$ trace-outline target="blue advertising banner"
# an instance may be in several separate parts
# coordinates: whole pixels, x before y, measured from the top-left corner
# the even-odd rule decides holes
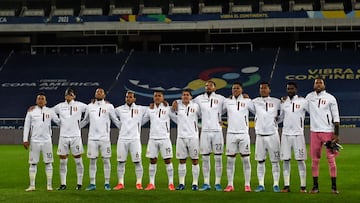
[[[299,95],[305,97],[312,89],[314,79],[319,77],[325,79],[326,89],[337,98],[343,123],[359,127],[360,122],[358,118],[360,114],[360,95],[358,88],[360,77],[360,60],[357,53],[349,51],[335,52],[295,52],[291,50],[280,50],[278,61],[274,64],[277,50],[269,49],[255,52],[198,54],[171,54],[133,53],[126,64],[124,63],[129,54],[125,53],[113,55],[59,56],[25,55],[13,54],[0,73],[0,94],[5,96],[0,102],[2,108],[0,118],[23,118],[28,107],[35,104],[35,95],[41,91],[46,93],[50,107],[64,100],[64,90],[68,87],[73,87],[76,91],[78,100],[88,103],[93,97],[96,88],[103,87],[107,93],[107,100],[116,106],[123,105],[126,91],[131,90],[137,94],[137,104],[146,105],[152,102],[153,90],[163,90],[168,103],[180,98],[182,89],[187,88],[191,89],[194,97],[205,92],[204,85],[207,80],[215,81],[218,93],[228,97],[231,93],[231,84],[237,80],[243,83],[245,93],[254,98],[259,95],[259,84],[263,81],[270,81],[272,89],[271,96],[280,97],[286,95],[286,82],[295,81],[299,87]]]

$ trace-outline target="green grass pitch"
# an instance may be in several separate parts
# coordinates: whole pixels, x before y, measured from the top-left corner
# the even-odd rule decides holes
[[[324,152],[321,160],[319,184],[320,190],[320,194],[303,194],[299,193],[299,179],[296,161],[291,161],[291,193],[276,193],[272,192],[272,180],[271,167],[268,159],[267,162],[265,182],[266,192],[260,193],[253,192],[249,193],[244,193],[243,182],[244,184],[241,160],[237,156],[236,165],[235,179],[234,181],[235,191],[230,193],[211,191],[202,192],[198,191],[191,191],[190,187],[192,182],[191,171],[191,166],[189,160],[187,165],[186,190],[182,191],[169,191],[167,188],[167,177],[164,162],[159,159],[157,170],[155,191],[139,191],[135,189],[135,177],[134,166],[129,160],[127,163],[125,177],[125,189],[121,191],[105,191],[103,188],[104,181],[103,176],[103,168],[101,159],[98,160],[97,183],[98,190],[94,191],[75,191],[74,188],[76,184],[76,173],[73,159],[71,157],[68,163],[67,190],[46,192],[46,180],[43,162],[39,164],[36,180],[36,191],[32,192],[25,192],[24,189],[29,185],[27,157],[28,159],[28,152],[20,145],[0,145],[1,156],[0,161],[0,202],[113,202],[165,202],[169,203],[180,202],[184,203],[195,202],[239,202],[243,203],[250,202],[288,202],[292,203],[297,202],[307,203],[314,202],[342,202],[346,203],[355,202],[360,202],[360,163],[359,159],[360,155],[359,145],[344,145],[344,149],[337,159],[338,173],[338,188],[341,194],[335,195],[330,193],[331,186],[326,158]],[[115,186],[117,182],[116,161],[116,147],[114,144],[113,149],[111,180],[111,187]],[[54,189],[59,186],[59,159],[55,156],[54,168],[53,185]],[[149,161],[145,158],[144,153],[146,149],[144,145],[143,152],[143,163],[144,169],[143,186],[145,187],[148,182],[148,165]],[[257,186],[256,165],[252,153],[251,157],[252,165],[252,177],[251,184],[253,189]],[[307,167],[307,189],[310,190],[312,186],[311,165],[310,159],[306,161]],[[88,159],[84,157],[85,172],[83,184],[84,188],[89,184],[88,169]],[[226,156],[222,157],[224,162],[223,169],[222,186],[225,187],[227,183],[226,170]],[[173,160],[174,168],[174,180],[176,186],[178,182],[177,170],[178,164],[178,160]],[[214,162],[212,157],[211,183],[213,184],[214,180]],[[200,175],[199,186],[203,184],[201,169]],[[280,181],[280,187],[283,188],[283,180],[281,176]],[[54,145],[54,153],[56,148]]]

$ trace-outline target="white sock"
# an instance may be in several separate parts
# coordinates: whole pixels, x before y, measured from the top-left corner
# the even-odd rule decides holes
[[[136,180],[136,184],[142,184],[143,171],[143,167],[141,162],[137,162],[136,164],[135,162],[135,168]]]
[[[60,184],[62,185],[66,185],[67,168],[68,159],[66,158],[64,159],[60,159]]]
[[[274,181],[273,185],[275,186],[279,186],[280,170],[280,166],[279,162],[272,162],[272,166],[273,180]]]
[[[179,184],[183,184],[183,185],[185,184],[186,168],[186,163],[179,163],[178,168]]]
[[[123,162],[118,162],[117,170],[118,176],[118,183],[120,184],[124,184],[124,180],[125,168],[125,164],[127,163]]]
[[[257,173],[259,184],[259,185],[264,186],[264,178],[266,170],[265,166],[265,162],[258,162],[257,167]]]
[[[157,168],[157,164],[150,164],[149,167],[149,174],[150,184],[154,184],[155,186],[155,177]]]
[[[76,167],[77,177],[77,183],[78,185],[82,185],[84,173],[84,167],[82,157],[78,157],[80,158],[75,158]]]
[[[284,182],[284,186],[290,186],[290,161],[288,160],[284,160],[283,163],[283,172]]]
[[[46,163],[45,169],[47,180],[47,186],[50,186],[51,188],[52,184],[53,170],[53,168],[52,163]]]
[[[192,171],[193,181],[192,185],[198,185],[198,181],[200,170],[199,164],[194,165],[193,163],[192,167]]]
[[[30,186],[34,186],[35,188],[35,182],[37,171],[37,165],[35,164],[30,164],[29,168],[29,172]]]
[[[236,157],[232,157],[228,156],[227,159],[227,174],[228,182],[228,186],[233,186],[234,173],[235,169],[235,165]]]
[[[210,184],[210,156],[208,155],[203,155],[202,158],[203,163],[202,168],[204,179],[204,184]]]
[[[169,184],[173,184],[173,177],[174,175],[173,164],[171,163],[167,164],[166,163],[166,167],[168,178],[168,180]]]
[[[305,161],[298,161],[298,167],[300,179],[300,186],[302,187],[306,187],[306,165]]]
[[[90,184],[96,185],[94,184],[96,184],[96,180],[95,177],[96,179],[97,164],[96,165],[97,159],[95,158],[91,158],[90,161],[89,170]]]
[[[215,163],[215,184],[221,184],[222,170],[223,169],[222,164],[222,155],[214,155]]]
[[[250,186],[251,174],[251,169],[250,156],[243,156],[245,157],[241,157],[243,165],[243,169],[245,182],[245,186]]]
[[[110,158],[103,158],[104,170],[104,174],[105,184],[109,184],[110,183],[111,167]]]

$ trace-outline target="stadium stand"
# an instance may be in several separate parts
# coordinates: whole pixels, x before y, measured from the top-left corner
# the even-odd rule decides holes
[[[170,0],[169,3],[169,10],[168,14],[170,15],[183,14],[188,14],[188,15],[192,14],[192,6],[191,1],[178,1]]]
[[[200,0],[198,5],[199,9],[199,14],[217,13],[219,14],[223,13],[227,13],[225,12],[223,12],[223,5],[218,2],[219,1],[204,0]]]
[[[158,1],[152,0],[140,0],[139,9],[139,15],[154,14],[160,14],[167,13],[168,11],[168,3],[165,3],[168,1],[160,0],[156,0]]]
[[[260,0],[259,3],[259,12],[282,12],[283,10],[281,2],[281,0],[267,0],[269,1],[264,0]]]

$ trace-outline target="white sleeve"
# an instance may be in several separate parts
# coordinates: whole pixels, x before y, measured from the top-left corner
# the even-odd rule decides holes
[[[55,105],[55,106],[51,108],[56,114],[59,114],[59,104]]]
[[[253,102],[250,98],[248,104],[249,109],[248,109],[254,116],[256,112],[255,110],[255,107]]]
[[[227,111],[227,100],[225,99],[222,106],[222,114],[225,114]]]
[[[284,118],[284,112],[283,105],[280,105],[280,115],[278,117],[277,122],[278,124],[282,122],[283,122]]]
[[[335,97],[332,97],[332,100],[330,102],[330,108],[333,120],[333,122],[340,122],[340,118],[339,114],[338,105],[336,100]]]
[[[147,123],[150,119],[149,111],[148,107],[143,107],[144,109],[144,114],[142,119],[142,123],[141,124],[143,125]]]
[[[177,124],[178,120],[177,117],[177,112],[175,112],[171,107],[170,109],[170,119]]]
[[[113,105],[111,104],[109,108],[109,112],[110,118],[115,125],[116,126],[120,129],[121,127],[121,123],[119,119],[117,117],[115,113],[115,110]]]
[[[60,122],[61,122],[58,116],[55,112],[55,110],[54,112],[51,108],[50,110],[51,116],[52,121],[57,125],[60,126]]]
[[[89,122],[90,118],[89,120],[89,107],[87,106],[84,117],[81,121],[79,125],[81,129],[82,128],[85,127]]]
[[[31,116],[30,114],[32,113],[28,112],[27,113],[25,119],[23,133],[23,142],[28,142],[29,135],[31,123]]]

